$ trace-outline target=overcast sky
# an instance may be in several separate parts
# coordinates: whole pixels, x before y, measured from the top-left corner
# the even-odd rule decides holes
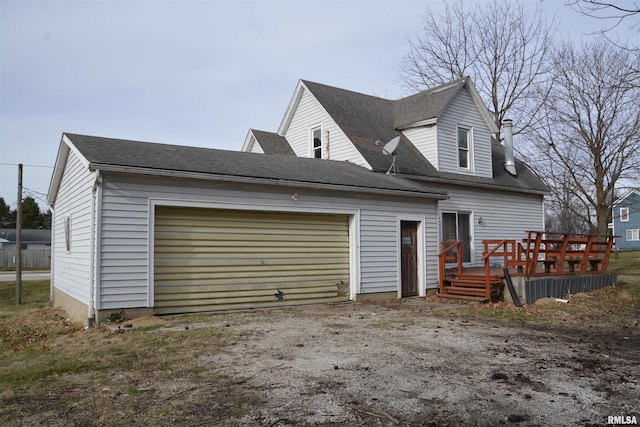
[[[408,49],[408,40],[416,38],[427,6],[436,13],[443,8],[441,0],[374,0],[292,1],[270,0],[186,1],[146,0],[98,1],[76,0],[60,1],[0,0],[0,196],[15,209],[17,198],[17,163],[24,163],[24,195],[33,195],[43,207],[62,132],[240,151],[249,128],[276,132],[299,78],[387,98],[407,96],[399,82],[399,65]],[[563,5],[564,0],[530,0],[531,8],[539,4],[550,18],[556,17],[564,34],[570,32],[573,38],[599,27],[599,22],[582,16]]]

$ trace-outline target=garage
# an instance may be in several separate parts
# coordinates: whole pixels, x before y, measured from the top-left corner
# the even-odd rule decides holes
[[[159,314],[198,312],[229,309],[241,309],[340,301],[349,299],[349,215],[234,210],[156,206],[154,232],[154,260],[153,267],[154,311]]]

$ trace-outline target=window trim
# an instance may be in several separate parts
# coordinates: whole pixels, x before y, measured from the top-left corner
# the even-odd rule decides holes
[[[627,207],[621,207],[619,208],[620,220],[622,222],[628,222],[629,220],[629,208]]]
[[[626,232],[626,236],[625,236],[627,241],[640,241],[640,229],[627,229]]]
[[[311,158],[315,158],[324,159],[324,135],[322,122],[317,124],[309,127],[309,155]],[[320,131],[320,144],[317,148],[314,144],[314,134],[316,131]],[[316,151],[319,151],[321,157],[316,157]]]
[[[456,130],[456,150],[457,168],[462,171],[474,171],[473,150],[473,129],[471,126],[457,125]],[[461,150],[465,150],[460,145],[460,131],[465,131],[467,135],[467,141],[466,154],[467,166],[465,167],[460,165],[460,156]]]

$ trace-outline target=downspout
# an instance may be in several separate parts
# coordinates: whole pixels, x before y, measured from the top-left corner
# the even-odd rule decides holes
[[[502,122],[504,130],[504,140],[505,162],[504,167],[507,172],[513,176],[517,176],[514,157],[513,137],[512,124],[512,120],[506,119]]]
[[[95,172],[95,177],[92,189],[90,216],[90,275],[89,298],[87,320],[87,329],[93,328],[95,324],[95,312],[94,308],[95,302],[95,287],[96,283],[95,272],[95,260],[97,240],[95,235],[96,233],[96,208],[97,200],[96,196],[100,178],[100,172],[97,168]]]

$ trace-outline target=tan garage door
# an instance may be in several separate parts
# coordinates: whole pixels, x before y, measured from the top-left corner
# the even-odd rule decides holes
[[[156,207],[154,246],[154,304],[156,313],[175,313],[277,306],[341,300],[348,299],[349,264],[348,215],[337,215],[265,212],[165,207]]]

